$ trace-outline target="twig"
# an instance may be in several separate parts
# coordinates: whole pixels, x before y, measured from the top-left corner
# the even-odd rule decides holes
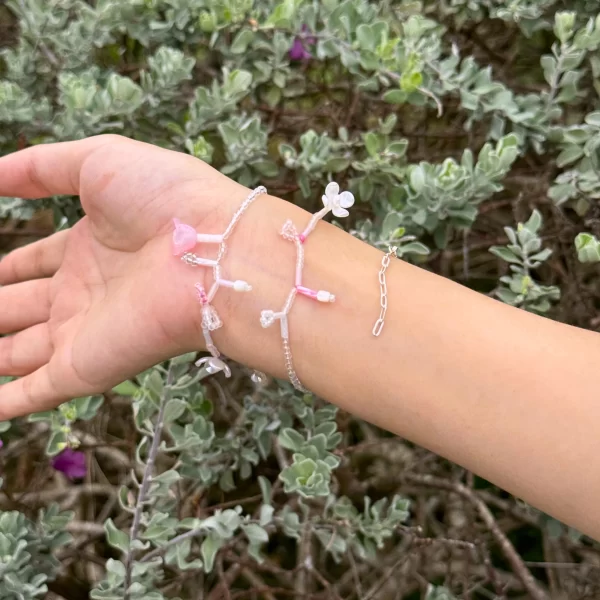
[[[243,567],[241,573],[247,581],[257,589],[262,588],[265,590],[262,594],[265,600],[276,600],[275,596],[272,594],[268,588],[266,588],[265,583],[251,570],[247,567]]]
[[[104,527],[99,523],[92,522],[88,521],[71,521],[66,526],[66,530],[71,533],[76,534],[83,534],[90,535],[99,536],[105,533]]]
[[[225,581],[225,576],[223,566],[223,560],[222,556],[218,556],[216,563],[216,569],[219,579],[222,583],[224,595],[226,600],[231,600],[231,594],[229,588],[229,583]]]
[[[191,538],[197,537],[207,532],[205,528],[197,528],[178,535],[159,547],[144,556],[141,560],[141,562],[147,562],[160,555],[165,550],[169,547],[181,542],[186,539]]]
[[[527,568],[511,542],[499,527],[487,505],[471,490],[462,484],[429,475],[405,474],[404,478],[408,481],[419,485],[441,489],[453,492],[470,501],[476,509],[481,519],[487,527],[499,546],[513,570],[520,579],[533,600],[548,600],[546,593],[539,587],[538,583]]]
[[[128,590],[131,584],[133,561],[133,552],[132,545],[138,538],[144,506],[146,502],[147,494],[151,484],[155,461],[160,444],[162,431],[164,424],[164,413],[167,402],[170,398],[171,390],[174,380],[174,372],[173,363],[170,363],[166,382],[161,399],[151,446],[145,468],[142,483],[139,492],[132,525],[130,531],[130,543],[125,562],[124,595],[124,600],[129,600],[130,596]]]
[[[302,531],[300,540],[298,544],[297,569],[298,572],[294,587],[295,591],[302,596],[306,595],[308,582],[307,581],[307,576],[312,570],[312,558],[310,553],[311,533],[308,518],[304,524]]]
[[[231,596],[228,589],[230,584],[233,583],[238,576],[242,568],[240,564],[236,564],[231,566],[223,576],[217,585],[212,589],[207,598],[207,600],[220,600],[226,593],[230,598]]]

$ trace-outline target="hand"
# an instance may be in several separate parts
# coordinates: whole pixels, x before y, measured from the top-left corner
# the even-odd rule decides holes
[[[0,421],[20,415],[49,409],[71,398],[101,392],[163,360],[202,346],[200,315],[193,291],[193,282],[204,278],[206,269],[193,269],[173,259],[170,246],[173,217],[178,217],[203,231],[221,232],[248,191],[193,157],[109,134],[74,142],[36,146],[0,159],[0,195],[34,198],[63,194],[79,195],[86,216],[71,228],[13,252],[1,260],[0,264],[0,334],[15,334],[0,339],[0,374],[22,377],[0,387]]]

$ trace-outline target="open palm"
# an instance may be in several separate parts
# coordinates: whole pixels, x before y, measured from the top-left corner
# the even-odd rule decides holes
[[[0,334],[14,334],[0,339],[0,374],[21,377],[0,387],[0,420],[53,407],[70,398],[102,391],[166,358],[199,347],[202,337],[192,283],[205,275],[203,270],[194,270],[174,260],[169,249],[172,218],[176,216],[207,231],[220,231],[247,190],[192,157],[116,136],[101,136],[80,141],[37,146],[0,159],[0,195],[35,198],[59,194],[79,194],[86,216],[72,228],[9,254],[0,263]]]

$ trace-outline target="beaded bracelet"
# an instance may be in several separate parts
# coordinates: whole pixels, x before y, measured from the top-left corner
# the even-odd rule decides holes
[[[252,288],[250,284],[242,280],[227,280],[222,277],[221,262],[227,249],[226,242],[243,214],[259,195],[266,193],[266,187],[260,186],[251,192],[234,214],[224,233],[220,235],[198,233],[192,226],[183,223],[174,218],[173,249],[174,255],[180,257],[183,262],[191,266],[212,267],[214,281],[208,293],[200,283],[195,284],[198,301],[201,305],[202,315],[202,329],[207,349],[211,355],[196,362],[196,366],[206,365],[207,371],[212,374],[222,370],[228,378],[232,375],[228,365],[220,358],[221,354],[213,342],[211,332],[221,327],[223,323],[215,309],[211,304],[219,288],[226,287],[238,292],[250,292]],[[218,244],[219,248],[216,259],[209,259],[201,257],[191,252],[198,243]]]
[[[325,217],[330,211],[339,219],[350,215],[346,209],[352,206],[354,202],[354,197],[351,193],[346,191],[339,193],[339,184],[332,182],[327,185],[322,199],[324,207],[318,212],[314,214],[303,232],[299,234],[291,219],[285,222],[281,232],[282,238],[295,244],[296,252],[295,284],[292,288],[281,311],[265,310],[261,312],[260,322],[263,328],[271,326],[276,320],[280,320],[280,330],[287,373],[291,383],[298,390],[302,392],[308,392],[299,379],[294,367],[289,335],[288,315],[298,294],[303,295],[318,301],[327,303],[335,301],[335,296],[330,292],[323,290],[316,291],[302,285],[302,279],[304,263],[304,243],[319,221]]]

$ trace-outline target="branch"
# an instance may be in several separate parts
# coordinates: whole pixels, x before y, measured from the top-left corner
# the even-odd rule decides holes
[[[522,582],[524,587],[528,592],[532,600],[548,600],[548,597],[526,566],[510,541],[498,525],[487,505],[470,489],[459,483],[428,475],[404,474],[405,480],[418,485],[446,490],[456,493],[473,504],[481,519],[487,527],[505,556],[514,571]]]
[[[164,413],[166,405],[171,393],[171,389],[174,382],[174,370],[172,361],[169,366],[166,382],[160,404],[151,446],[145,468],[142,482],[138,496],[132,525],[130,531],[130,543],[125,562],[124,596],[124,600],[129,600],[129,594],[128,590],[132,582],[133,553],[132,544],[138,538],[144,506],[153,475],[155,461],[160,444],[162,431],[164,424]]]

